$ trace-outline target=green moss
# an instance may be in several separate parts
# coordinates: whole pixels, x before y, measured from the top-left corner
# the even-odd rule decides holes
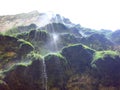
[[[20,39],[17,41],[23,43],[19,45],[22,46],[24,44],[26,44],[34,48],[34,46],[29,42],[22,39]]]
[[[90,51],[95,52],[95,50],[83,44],[79,43],[77,44],[69,44],[69,45],[64,47],[62,50],[66,48],[78,46],[80,46],[84,49]]]
[[[3,74],[4,75],[5,75],[13,71],[17,68],[20,68],[18,69],[22,68],[26,68],[28,65],[29,64],[25,64],[21,63],[22,64],[19,63],[17,64],[10,65],[12,66],[2,72]]]
[[[92,49],[87,46],[80,43],[78,44],[69,44],[67,47],[75,46],[80,45],[84,48],[88,49]]]
[[[114,58],[117,54],[118,55],[119,54],[115,51],[108,50],[106,51],[97,51],[95,52],[93,60],[98,60],[96,59],[104,58],[106,56],[110,56]]]
[[[39,29],[36,31],[48,34],[48,31],[44,30],[39,30]]]
[[[62,59],[65,59],[64,55],[63,57],[59,52],[57,53],[49,53],[43,57],[50,57],[46,59],[49,60],[49,58],[53,57],[52,56]]]
[[[44,56],[45,61],[46,60],[50,60],[52,59],[57,60],[61,60],[59,61],[63,64],[67,64],[67,61],[65,57],[58,52],[59,53],[50,53]]]
[[[66,59],[59,53],[53,53],[53,55],[58,57],[59,58]]]
[[[27,58],[32,59],[39,60],[37,59],[42,60],[42,58],[43,58],[41,54],[37,53],[36,53],[33,51],[27,55]]]

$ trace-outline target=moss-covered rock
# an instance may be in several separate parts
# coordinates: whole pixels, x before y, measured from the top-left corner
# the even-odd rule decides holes
[[[28,53],[33,50],[33,46],[28,42],[27,41],[19,40],[17,38],[9,36],[6,36],[0,35],[0,61],[1,65],[0,63],[0,69],[3,68],[6,64],[10,64],[7,62],[13,62],[17,60],[19,60]]]
[[[88,69],[90,66],[90,65],[94,51],[94,50],[87,48],[80,44],[76,44],[78,45],[73,45],[63,48],[62,52],[61,53],[66,59],[68,62],[70,66],[72,71],[75,73],[80,73],[85,71],[87,67]]]
[[[27,55],[25,54],[27,54],[34,49],[34,46],[29,42],[22,39],[20,39],[19,38],[18,43],[20,43],[19,48],[19,52],[18,50],[19,56]],[[21,51],[22,51],[22,52],[21,53]]]
[[[32,44],[32,41],[40,41],[38,42],[42,41],[45,42],[49,40],[50,36],[49,35],[46,31],[42,30],[38,30],[34,29],[35,30],[30,30],[29,32],[19,33],[16,37],[20,39],[24,39],[31,42]]]
[[[48,80],[48,84],[49,90],[53,90],[51,89],[56,87],[57,88],[59,89],[57,90],[64,90],[65,89],[66,77],[67,77],[66,74],[66,70],[67,68],[66,67],[67,63],[64,57],[60,54],[50,54],[45,57],[46,69]]]
[[[49,49],[49,47],[48,43],[51,42],[51,37],[50,36],[46,31],[42,30],[31,30],[30,32],[18,34],[17,37],[17,38],[22,39],[23,39],[30,42],[30,44],[31,42],[34,47],[34,51],[39,53],[43,55],[47,53],[48,53]]]
[[[88,37],[84,37],[81,39],[81,43],[82,43],[96,50],[108,50],[112,48],[114,44],[115,43],[111,42],[112,41],[108,39],[105,35],[101,34],[96,34],[94,33]]]
[[[92,66],[95,70],[96,68],[96,72],[93,73],[97,73],[98,76],[96,76],[100,78],[100,83],[105,86],[119,86],[120,84],[120,78],[119,80],[120,76],[120,71],[119,73],[120,67],[120,59],[119,54],[115,53],[117,52],[111,51],[102,51],[104,52],[100,51],[102,52],[97,52],[95,55],[95,57],[91,64],[92,64]]]
[[[8,90],[44,90],[45,86],[44,88],[44,83],[43,83],[44,81],[43,72],[42,68],[43,70],[43,60],[38,60],[40,59],[36,60],[35,60],[30,64],[24,65],[26,64],[19,64],[14,66],[10,69],[9,70],[4,72],[5,77],[3,79],[7,84],[10,89]],[[7,90],[6,88],[5,90]]]

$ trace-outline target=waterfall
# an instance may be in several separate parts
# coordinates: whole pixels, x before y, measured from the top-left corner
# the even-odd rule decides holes
[[[42,72],[42,78],[43,90],[47,90],[47,79],[46,66],[44,58],[42,61],[42,69],[43,67]]]

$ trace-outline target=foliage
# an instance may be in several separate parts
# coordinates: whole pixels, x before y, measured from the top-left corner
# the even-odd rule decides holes
[[[15,35],[17,37],[15,38],[21,39],[28,40],[28,36],[29,32],[22,32],[24,33],[19,33]]]
[[[48,60],[52,58],[53,57],[57,59],[57,58],[62,60],[66,60],[64,59],[66,58],[59,53],[49,53],[43,57],[47,60]]]
[[[28,58],[32,60],[41,60],[42,58],[41,54],[37,53],[36,53],[33,51],[27,55],[27,59]]]
[[[113,86],[118,84],[119,86],[120,78],[119,80],[120,76],[120,71],[119,73],[120,65],[120,57],[118,53],[114,51],[99,51],[98,53],[97,51],[94,57],[94,59],[91,63],[93,69],[95,70],[94,75],[97,75],[95,76],[100,77],[100,83],[102,83],[104,85],[113,85]]]
[[[18,42],[22,43],[20,44],[20,48],[24,45],[26,44],[27,45],[32,47],[33,48],[35,47],[29,42],[22,39],[19,39]]]
[[[93,62],[95,60],[102,59],[107,56],[109,56],[113,58],[117,55],[119,54],[115,51],[108,50],[106,51],[96,51],[94,55]]]
[[[0,69],[3,69],[10,65],[10,63],[13,63],[17,61],[21,61],[22,58],[26,56],[26,54],[27,54],[34,49],[33,45],[30,43],[24,40],[20,40],[14,37],[5,35],[0,35]]]

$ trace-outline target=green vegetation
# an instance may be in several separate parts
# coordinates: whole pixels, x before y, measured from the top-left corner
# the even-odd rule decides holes
[[[53,55],[55,55],[60,58],[65,59],[60,53],[56,53]]]
[[[12,71],[18,67],[25,67],[25,68],[31,63],[29,62],[30,63],[20,62],[22,63],[17,63],[11,64],[11,66],[8,66],[10,67],[6,69],[1,73],[5,74]]]
[[[22,26],[14,27],[6,32],[5,34],[0,33],[0,68],[1,72],[7,68],[5,76],[1,79],[0,77],[0,83],[3,79],[6,83],[5,84],[9,86],[11,90],[37,90],[39,86],[39,90],[46,90],[43,86],[43,80],[44,78],[44,82],[47,77],[47,85],[49,90],[67,90],[66,86],[70,79],[70,83],[74,83],[78,85],[75,86],[80,86],[79,89],[86,88],[83,84],[88,85],[95,87],[95,88],[90,90],[97,90],[101,85],[105,86],[109,86],[110,85],[112,87],[116,85],[120,86],[120,57],[118,52],[117,51],[113,51],[111,50],[116,50],[119,48],[116,43],[115,47],[117,47],[118,48],[114,49],[114,43],[110,41],[112,40],[119,40],[119,36],[120,34],[117,32],[111,36],[112,39],[110,40],[108,38],[112,32],[108,30],[96,31],[92,29],[79,27],[78,28],[73,26],[72,28],[60,23],[51,23],[42,28],[36,30],[36,25],[32,24],[28,26]],[[53,39],[54,34],[58,35],[58,39],[56,40]],[[69,85],[71,90],[72,85]],[[45,74],[47,74],[47,75],[45,79]],[[47,28],[49,30],[44,30]],[[71,77],[75,76],[73,79]],[[51,53],[51,52],[55,52],[56,53]],[[0,90],[1,90],[1,86],[0,85]],[[53,29],[54,27],[54,31],[53,33]],[[60,49],[63,48],[62,50]],[[100,51],[103,50],[105,51]]]
[[[71,71],[75,73],[79,73],[78,72],[80,73],[85,71],[86,69],[86,68],[90,67],[90,64],[92,60],[92,58],[94,51],[90,49],[86,49],[83,45],[79,44],[75,44],[75,45],[68,46],[64,48],[63,48],[61,53],[66,59],[69,63],[71,67]]]
[[[37,53],[36,53],[33,51],[27,55],[27,58],[33,60],[39,60],[37,59],[41,60],[43,58],[41,54]]]
[[[59,53],[49,53],[43,57],[47,58],[45,59],[48,60],[49,60],[53,57],[57,58],[62,60],[66,58],[64,57]]]
[[[0,35],[0,69],[2,69],[7,68],[5,67],[11,65],[11,63],[13,63],[17,61],[20,61],[18,62],[22,61],[23,57],[24,59],[28,53],[34,49],[33,45],[27,41],[20,39],[20,40],[14,37],[5,35]]]
[[[22,39],[19,39],[18,42],[22,43],[20,44],[20,48],[24,45],[26,44],[27,45],[31,46],[33,48],[35,47],[29,42]]]
[[[89,47],[88,46],[81,43],[77,43],[79,44],[69,44],[68,47],[73,46],[81,45],[84,49],[90,49],[94,51],[95,51],[95,50]]]
[[[67,63],[67,61],[65,57],[59,53],[50,53],[45,56],[44,57],[45,61],[51,63],[51,64],[55,64],[56,63],[57,64],[61,64],[59,65],[65,66]],[[53,63],[53,62],[54,62],[54,63]]]
[[[106,56],[109,56],[113,58],[117,55],[120,55],[115,51],[108,50],[106,51],[96,51],[94,55],[93,62],[95,60],[102,59]]]

